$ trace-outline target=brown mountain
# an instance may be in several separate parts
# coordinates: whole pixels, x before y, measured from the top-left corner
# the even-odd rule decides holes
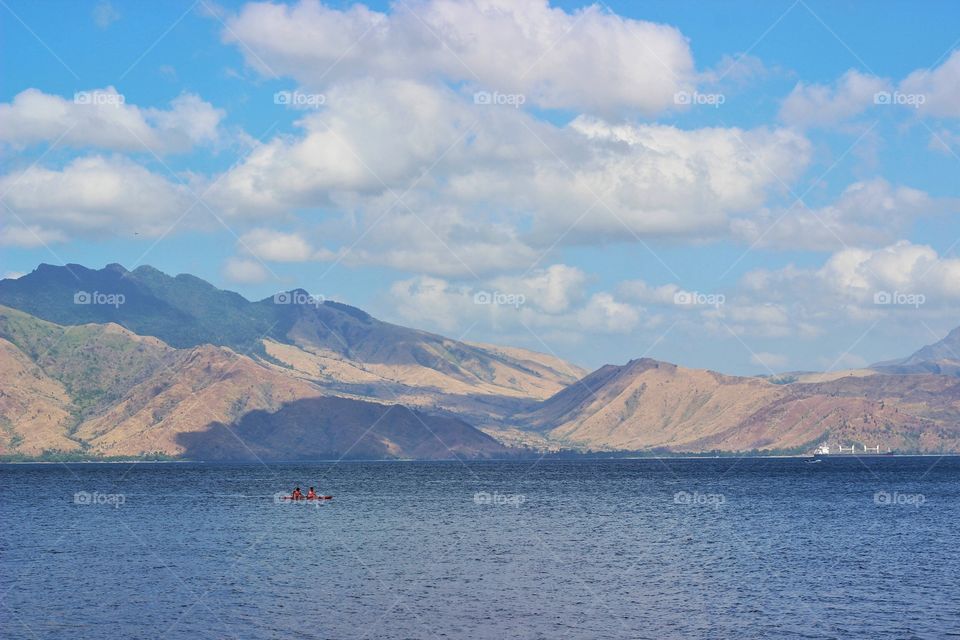
[[[353,399],[322,398],[326,390],[281,368],[238,354],[229,348],[207,345],[177,350],[154,338],[144,338],[114,324],[96,324],[66,327],[36,319],[22,312],[0,307],[0,372],[4,373],[0,394],[0,454],[32,456],[51,451],[82,453],[88,456],[133,456],[156,453],[184,456],[296,458],[308,456],[411,457],[491,456],[504,453],[502,445],[461,421]],[[216,442],[226,434],[234,441],[232,449]],[[243,446],[243,433],[253,437],[249,449]],[[269,434],[255,427],[269,423]]]
[[[384,322],[355,307],[315,297],[299,289],[254,302],[187,274],[172,277],[146,265],[129,271],[117,263],[98,270],[73,264],[64,266],[40,265],[35,271],[17,279],[0,280],[0,303],[62,326],[118,324],[136,335],[157,337],[163,344],[183,350],[209,344],[226,347],[321,386],[330,394],[389,403],[400,403],[424,410],[462,417],[473,424],[488,424],[527,409],[585,375],[586,371],[555,358],[528,351],[462,342],[434,334]],[[124,296],[121,304],[76,304],[77,294],[88,300],[94,293]]]
[[[636,450],[656,448],[687,452],[770,450],[802,452],[823,441],[864,444],[897,450],[930,452],[960,450],[960,382],[956,378],[932,375],[899,375],[883,374],[842,376],[825,382],[777,384],[758,378],[729,376],[710,371],[690,369],[642,358],[621,366],[605,366],[542,403],[536,410],[520,417],[516,425],[534,430],[554,442],[581,448]]]
[[[853,372],[809,373],[770,379],[731,376],[643,359],[620,366],[609,365],[589,374],[561,360],[525,350],[458,341],[380,321],[361,310],[335,302],[320,302],[301,289],[254,303],[189,275],[171,277],[145,266],[130,272],[116,264],[100,270],[44,265],[20,279],[0,281],[0,299],[21,309],[0,308],[0,455],[34,456],[53,450],[96,456],[132,456],[146,453],[224,459],[296,459],[303,456],[426,457],[503,455],[506,449],[473,426],[507,444],[618,450],[667,449],[677,451],[806,451],[819,442],[874,445],[904,451],[960,451],[960,359],[960,329],[906,359]],[[126,302],[116,305],[77,304],[77,292],[122,293]]]

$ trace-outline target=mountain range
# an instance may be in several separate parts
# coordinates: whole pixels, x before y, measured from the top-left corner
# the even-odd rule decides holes
[[[960,450],[960,330],[906,358],[855,371],[798,374],[776,379],[732,376],[645,359],[588,371],[558,358],[522,349],[464,342],[378,320],[358,308],[318,298],[299,288],[255,302],[186,274],[173,277],[145,265],[129,271],[116,263],[98,270],[72,265],[41,265],[30,274],[0,282],[0,454],[9,459],[67,456],[90,458],[152,456],[213,460],[287,460],[331,457],[386,458],[503,457],[535,449],[690,452],[727,451],[803,452],[822,442],[867,445],[902,451],[931,452]]]

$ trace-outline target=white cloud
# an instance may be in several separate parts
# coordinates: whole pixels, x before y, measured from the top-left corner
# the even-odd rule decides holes
[[[694,75],[692,57],[687,39],[673,27],[621,17],[594,5],[569,13],[559,8],[551,8],[546,0],[421,0],[395,4],[390,13],[379,13],[359,4],[342,11],[313,0],[303,0],[295,5],[249,3],[227,21],[223,41],[236,44],[248,63],[265,75],[286,74],[309,86],[323,87],[364,75],[380,79],[438,79],[469,84],[492,91],[525,94],[527,104],[550,108],[574,108],[602,114],[629,109],[651,114],[671,107],[675,92],[689,89]]]
[[[405,321],[418,326],[432,326],[449,333],[477,326],[504,331],[514,331],[521,334],[566,332],[582,334],[584,330],[607,334],[627,333],[637,326],[642,314],[642,309],[617,300],[611,293],[600,292],[587,297],[585,289],[587,278],[578,268],[557,264],[524,276],[509,278],[497,278],[468,285],[428,276],[420,276],[395,282],[390,289],[391,308]]]
[[[628,333],[636,327],[640,319],[640,314],[637,309],[628,304],[617,301],[610,293],[599,293],[592,296],[586,306],[577,313],[576,317],[581,329],[611,333]]]
[[[755,80],[764,78],[770,75],[772,70],[768,68],[760,58],[744,53],[733,55],[727,54],[723,55],[714,67],[700,74],[700,79],[704,82],[715,86],[724,81],[741,86],[746,85]]]
[[[241,236],[238,243],[240,249],[256,256],[262,260],[281,262],[302,262],[310,260],[314,257],[315,253],[306,240],[296,233],[286,233],[264,228],[259,228],[249,231]]]
[[[461,154],[470,121],[453,94],[415,83],[361,81],[353,85],[331,91],[328,102],[330,107],[317,114],[308,114],[296,123],[305,131],[302,138],[281,136],[257,147],[242,163],[223,178],[212,193],[213,198],[220,198],[227,209],[241,215],[285,212],[291,208],[323,206],[330,203],[331,192],[370,194],[392,189],[403,190],[447,152]]]
[[[833,250],[848,246],[882,246],[892,242],[903,234],[918,217],[937,215],[958,207],[958,200],[933,198],[924,192],[910,187],[892,185],[881,177],[849,185],[834,203],[823,207],[809,209],[798,203],[789,209],[764,209],[750,217],[738,218],[731,221],[731,229],[735,237],[754,247],[818,251]]]
[[[776,270],[756,270],[742,277],[737,295],[729,297],[724,309],[731,318],[745,308],[766,305],[779,310],[769,317],[756,317],[755,321],[777,326],[790,335],[813,335],[852,323],[870,323],[895,316],[915,328],[917,321],[955,316],[956,305],[960,300],[960,259],[940,256],[932,247],[901,241],[888,246],[872,250],[852,248],[834,252],[820,268],[803,269],[791,266]]]
[[[642,280],[623,281],[618,287],[618,293],[626,299],[648,304],[663,305],[675,305],[675,295],[683,290],[677,285],[673,283],[659,286],[653,286]]]
[[[572,306],[583,299],[587,282],[587,275],[578,268],[556,263],[545,269],[521,276],[505,276],[494,279],[491,284],[497,291],[523,295],[525,299],[534,302],[539,309],[551,314],[559,314],[569,310]]]
[[[120,151],[164,154],[188,151],[197,145],[216,142],[220,136],[219,125],[226,113],[192,94],[183,94],[171,101],[169,109],[143,108],[127,103],[124,96],[111,87],[80,92],[68,99],[30,88],[17,94],[10,103],[0,103],[0,140],[16,147],[38,143],[58,141],[62,145],[78,147],[94,147]]]
[[[931,116],[955,118],[960,117],[960,50],[955,50],[944,63],[933,69],[919,69],[908,75],[899,85],[899,91],[906,95],[923,95],[923,102],[917,107],[920,112]]]
[[[782,104],[779,117],[788,124],[801,127],[831,126],[842,122],[860,114],[875,105],[874,98],[876,94],[890,89],[889,81],[850,69],[832,85],[798,83]]]
[[[798,83],[781,105],[780,118],[788,124],[800,127],[826,127],[840,124],[874,107],[895,107],[912,110],[926,116],[952,118],[960,117],[960,50],[956,50],[940,65],[934,68],[915,70],[898,83],[852,69],[848,71],[831,85]]]
[[[15,271],[6,271],[2,277],[2,279],[17,279],[27,274],[23,272]]]
[[[423,325],[430,325],[450,333],[461,327],[466,317],[478,311],[468,288],[451,284],[442,279],[426,276],[422,276],[394,282],[391,286],[389,292],[396,313],[402,318]]]
[[[542,177],[539,194],[542,208],[550,210],[549,227],[564,229],[601,198],[602,203],[576,226],[579,235],[594,233],[600,236],[628,237],[632,235],[685,235],[693,237],[709,237],[724,233],[728,214],[753,210],[762,204],[771,191],[794,179],[809,161],[810,145],[805,138],[787,130],[716,128],[686,130],[660,125],[613,125],[590,118],[578,118],[570,128],[586,139],[576,141],[587,159],[564,163],[575,172],[557,170],[551,175]],[[547,218],[537,220],[542,225]]]
[[[223,177],[212,189],[209,200],[236,218],[284,217],[299,209],[344,211],[345,222],[334,233],[343,247],[362,237],[363,242],[342,257],[349,264],[376,264],[446,276],[531,266],[546,247],[635,240],[640,236],[672,236],[698,239],[727,236],[730,214],[756,211],[770,194],[804,170],[811,151],[807,139],[788,130],[714,128],[688,131],[664,125],[615,125],[583,116],[562,128],[512,108],[479,108],[449,89],[406,81],[362,81],[332,89],[326,107],[299,120],[302,137],[277,137],[254,150],[246,160]]]
[[[0,222],[6,222],[8,231],[20,239],[19,244],[30,243],[35,233],[46,241],[64,239],[70,234],[89,234],[122,231],[157,237],[192,206],[194,199],[187,187],[172,182],[127,159],[90,156],[75,159],[59,170],[36,167],[0,177],[0,193],[4,193],[4,200],[15,216],[0,208]],[[16,231],[18,222],[29,227],[34,232]],[[206,217],[206,212],[195,206],[192,213]],[[181,221],[184,227],[191,225],[192,215]]]
[[[229,258],[224,265],[222,269],[222,274],[229,282],[244,284],[252,284],[264,282],[270,279],[270,275],[266,269],[259,263],[253,260],[242,259],[238,258]]]
[[[330,251],[328,259],[338,259],[349,266],[378,265],[412,273],[423,273],[449,277],[481,277],[490,274],[529,268],[541,255],[517,238],[517,231],[507,224],[501,224],[480,218],[474,219],[466,212],[454,208],[411,205],[412,211],[397,206],[390,214],[380,216],[382,209],[376,207],[364,213],[368,216],[362,226],[344,235],[342,225],[333,225],[341,235],[344,243],[335,251]]]
[[[750,348],[758,342],[765,346],[783,345],[786,339],[816,340],[843,347],[859,342],[871,328],[882,321],[889,332],[891,326],[907,334],[924,321],[930,326],[956,325],[956,309],[960,299],[960,258],[941,257],[932,247],[900,241],[878,249],[849,248],[836,251],[818,267],[800,268],[790,265],[776,270],[758,269],[747,273],[736,284],[716,293],[723,301],[714,305],[671,304],[671,292],[684,291],[675,284],[653,286],[642,281],[624,281],[618,289],[625,299],[658,305],[663,322],[672,322],[673,334],[690,336],[691,340],[701,339],[704,331],[718,339],[728,339],[735,335]],[[786,364],[776,359],[762,358],[769,369],[780,369]],[[803,354],[807,366],[816,365],[814,355]],[[798,359],[798,353],[791,353],[791,362]]]

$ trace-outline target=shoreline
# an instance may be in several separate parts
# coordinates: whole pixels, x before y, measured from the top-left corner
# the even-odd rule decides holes
[[[739,455],[734,453],[717,455],[701,454],[610,456],[590,454],[549,457],[520,457],[498,458],[455,459],[336,459],[250,461],[246,460],[228,461],[213,461],[178,459],[174,460],[153,460],[131,459],[111,460],[97,459],[75,460],[30,460],[0,461],[0,465],[60,465],[83,464],[186,464],[209,465],[246,465],[261,466],[268,463],[282,465],[332,463],[437,463],[506,462],[609,461],[632,460],[709,460],[732,459],[789,459],[808,460],[920,458],[960,457],[960,451],[947,453],[908,453],[886,454],[845,454],[823,455],[778,454],[764,455],[747,454]]]

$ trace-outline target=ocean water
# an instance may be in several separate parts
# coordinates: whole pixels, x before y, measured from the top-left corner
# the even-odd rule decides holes
[[[0,634],[12,638],[943,638],[960,633],[960,458],[831,458],[814,465],[798,459],[688,459],[593,461],[290,464],[268,465],[140,464],[0,465]],[[297,484],[336,496],[327,504],[278,504],[272,496]]]

